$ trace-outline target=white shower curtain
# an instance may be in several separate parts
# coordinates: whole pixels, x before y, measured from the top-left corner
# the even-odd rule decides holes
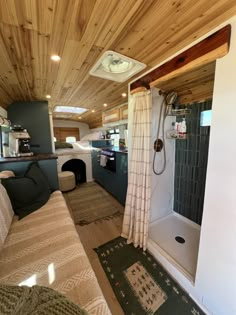
[[[128,239],[128,243],[133,242],[134,246],[138,246],[146,250],[148,234],[151,190],[151,154],[152,156],[151,141],[152,113],[152,102],[151,91],[147,92],[142,92],[131,96],[131,102],[133,102],[133,115],[132,132],[131,155],[129,162],[129,169],[128,186],[122,232],[122,236]]]

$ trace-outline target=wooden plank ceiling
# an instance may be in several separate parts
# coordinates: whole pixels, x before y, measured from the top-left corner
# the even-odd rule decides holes
[[[126,99],[122,98],[121,93],[127,92],[127,82],[119,83],[95,77],[89,75],[89,71],[101,55],[107,50],[114,50],[147,64],[146,71],[203,35],[218,25],[236,14],[236,0],[171,0],[26,0],[0,0],[0,106],[6,108],[11,102],[21,100],[44,100],[47,94],[52,95],[49,104],[52,109],[56,105],[66,105],[83,107],[88,109],[80,121],[88,123],[91,128],[101,125],[102,117],[101,113],[104,109],[103,104],[107,103],[109,108],[122,104]],[[189,88],[187,82],[183,82],[188,92],[183,98],[191,102],[191,94],[198,95],[197,86]],[[50,60],[52,53],[61,56],[61,61],[57,63]],[[65,115],[69,119],[79,119],[78,115]],[[203,69],[199,69],[197,73],[202,73]],[[214,68],[212,63],[208,70]],[[195,93],[192,92],[195,87]]]
[[[197,101],[205,100],[211,98],[213,94],[214,81],[215,67],[215,61],[210,63],[194,69],[167,81],[159,83],[157,87],[165,92],[176,91],[179,97],[179,102],[182,104],[186,104]]]

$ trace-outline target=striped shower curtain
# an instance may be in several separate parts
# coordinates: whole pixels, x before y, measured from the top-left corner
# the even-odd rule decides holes
[[[148,234],[149,220],[151,189],[151,157],[152,153],[151,142],[152,114],[152,102],[151,91],[145,92],[137,93],[131,97],[131,102],[133,102],[133,115],[131,147],[131,157],[129,161],[129,169],[128,186],[125,209],[122,231],[121,235],[127,239],[129,243],[133,242],[134,246],[138,246],[146,250]]]

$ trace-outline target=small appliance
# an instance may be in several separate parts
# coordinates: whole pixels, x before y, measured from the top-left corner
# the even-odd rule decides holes
[[[31,156],[34,154],[30,150],[30,136],[26,129],[22,128],[21,126],[17,125],[18,126],[13,126],[11,132],[9,132],[9,156],[12,157]]]

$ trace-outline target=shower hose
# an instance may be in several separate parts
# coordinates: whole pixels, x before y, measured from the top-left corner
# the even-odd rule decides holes
[[[165,171],[166,167],[166,152],[165,139],[165,135],[164,130],[165,122],[168,112],[168,105],[173,105],[175,101],[177,98],[177,93],[173,92],[170,92],[165,96],[161,104],[159,116],[158,126],[157,133],[157,141],[158,141],[160,134],[161,125],[162,123],[163,147],[163,154],[164,160],[162,168],[159,171],[155,169],[155,164],[157,151],[155,150],[153,158],[153,171],[155,175],[160,175]],[[162,114],[163,111],[163,116]]]

